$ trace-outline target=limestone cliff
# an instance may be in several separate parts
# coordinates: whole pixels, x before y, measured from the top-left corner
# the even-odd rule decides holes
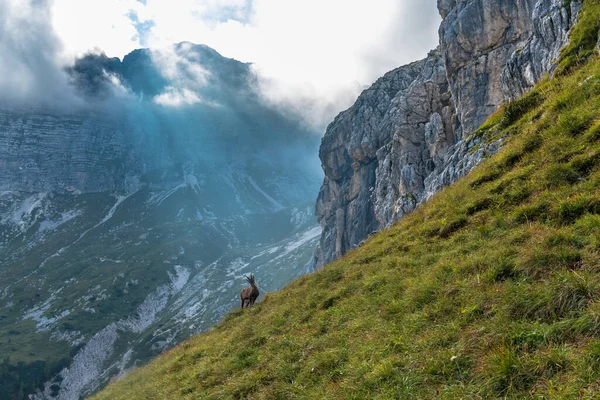
[[[130,137],[124,134],[125,125],[115,120],[94,113],[63,115],[51,112],[25,110],[0,108],[0,169],[5,172],[0,177],[0,191],[18,190],[32,193],[37,192],[72,190],[83,192],[96,192],[122,189],[127,175],[139,175],[139,170],[128,145]]]
[[[339,115],[329,126],[321,143],[320,156],[325,174],[316,207],[316,214],[323,229],[314,264],[319,267],[339,257],[362,241],[371,233],[389,225],[443,188],[467,173],[484,158],[498,150],[502,141],[483,145],[483,140],[469,136],[502,103],[519,97],[547,73],[552,71],[560,50],[567,42],[570,29],[575,21],[581,2],[560,0],[438,0],[438,8],[443,19],[439,30],[440,46],[425,59],[391,71],[364,91],[353,106]]]

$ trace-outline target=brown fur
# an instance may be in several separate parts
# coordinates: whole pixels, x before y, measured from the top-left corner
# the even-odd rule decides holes
[[[259,291],[256,285],[254,276],[252,273],[249,277],[247,276],[245,277],[248,282],[250,286],[242,290],[240,294],[241,304],[241,308],[248,307],[254,304],[259,295]]]

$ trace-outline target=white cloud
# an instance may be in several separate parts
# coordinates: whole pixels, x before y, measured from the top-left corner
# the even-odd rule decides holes
[[[194,55],[190,53],[191,43],[184,43],[177,48],[171,45],[152,50],[151,55],[154,63],[159,66],[162,75],[170,81],[181,87],[186,87],[194,89],[199,89],[203,87],[210,76],[210,72],[203,68],[199,63],[200,60],[195,59]]]
[[[178,46],[171,45],[166,47],[151,51],[151,56],[154,63],[158,66],[161,73],[172,85],[165,88],[164,92],[158,95],[153,98],[154,103],[164,106],[171,107],[178,107],[191,105],[199,103],[215,107],[221,106],[216,102],[207,100],[200,95],[200,93],[207,83],[211,75],[209,71],[203,68],[199,63],[198,56],[192,50],[192,45],[188,43],[183,43]]]
[[[302,114],[310,124],[321,129],[335,114],[351,104],[364,85],[368,85],[389,70],[422,57],[437,44],[437,28],[440,18],[437,12],[435,0],[380,0],[358,1],[336,0],[254,0],[250,10],[244,0],[214,0],[210,2],[183,0],[181,7],[173,7],[161,0],[148,0],[141,15],[155,24],[147,38],[150,47],[163,47],[184,40],[208,45],[226,56],[254,63],[254,70],[259,76],[260,87],[268,100],[289,110]],[[248,11],[242,22],[232,19],[215,23],[214,15],[228,6]]]
[[[288,81],[308,80],[318,86],[356,81],[367,85],[375,78],[390,69],[423,56],[437,44],[437,28],[440,19],[436,7],[436,0],[380,0],[358,1],[336,0],[254,0],[246,19],[242,22],[232,19],[216,23],[219,13],[232,8],[246,9],[246,0],[180,0],[175,7],[171,2],[161,0],[148,0],[142,9],[138,8],[140,19],[153,21],[155,25],[151,30],[148,40],[150,45],[160,47],[182,41],[205,44],[230,57],[259,64],[262,72],[271,76],[281,77]]]
[[[73,105],[77,102],[74,95],[67,84],[67,79],[60,66],[59,59],[62,50],[60,43],[48,21],[48,16],[50,12],[50,5],[48,0],[38,0],[34,2],[21,0],[0,0],[0,65],[0,102],[13,105],[24,103],[29,105],[34,104],[52,105],[67,108]]]
[[[19,0],[0,0],[0,6],[15,9],[18,4],[51,4],[51,9],[36,15],[46,20],[51,10],[51,26],[46,28],[48,39],[55,48],[51,55],[53,64],[60,55],[61,63],[66,64],[89,51],[102,50],[109,56],[122,57],[136,48],[149,47],[161,49],[154,57],[164,69],[164,75],[175,74],[182,66],[180,59],[169,60],[168,50],[172,44],[184,41],[208,45],[228,57],[254,63],[253,69],[259,75],[259,86],[268,101],[306,118],[309,123],[321,129],[335,114],[351,104],[362,87],[369,84],[389,70],[422,57],[437,44],[437,28],[440,19],[436,7],[436,0],[148,0],[38,0],[34,2]],[[189,81],[181,85],[175,79],[176,92],[164,92],[165,97],[160,101],[173,103],[176,98],[184,103],[192,100],[183,90],[195,91]],[[203,71],[199,70],[196,74],[201,84]],[[189,74],[193,66],[184,66]],[[16,30],[5,23],[6,29]],[[53,42],[55,34],[59,39]]]
[[[170,86],[165,88],[165,92],[159,95],[154,97],[153,101],[157,104],[170,107],[178,107],[184,105],[191,105],[196,104],[202,102],[202,101],[198,95],[192,91],[186,88],[180,89],[174,87]]]
[[[106,52],[109,56],[120,57],[141,46],[137,31],[132,21],[128,16],[131,12],[143,11],[143,4],[135,0],[53,0],[52,15],[52,22],[55,31],[62,41],[65,49],[64,57],[66,62],[91,51],[98,50]]]

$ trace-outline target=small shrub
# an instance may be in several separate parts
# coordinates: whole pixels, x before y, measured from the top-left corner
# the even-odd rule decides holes
[[[508,346],[504,346],[492,353],[488,361],[489,383],[495,397],[502,397],[514,392],[526,390],[534,383],[536,378],[528,367],[516,353],[515,349]]]
[[[566,164],[560,164],[556,165],[553,165],[549,167],[545,174],[544,179],[545,186],[549,188],[555,188],[559,186],[577,183],[580,177],[576,172],[570,165]]]
[[[532,91],[517,100],[508,103],[504,106],[502,119],[500,123],[501,128],[506,128],[513,124],[528,112],[538,106],[543,102],[543,98],[542,94],[536,91]]]
[[[441,238],[447,238],[460,229],[465,226],[468,222],[468,218],[464,216],[461,216],[449,222],[440,228],[438,233]]]
[[[550,208],[549,204],[544,201],[540,202],[526,205],[518,208],[515,213],[514,218],[515,222],[521,224],[526,223],[530,223],[536,221],[543,221],[547,218]]]

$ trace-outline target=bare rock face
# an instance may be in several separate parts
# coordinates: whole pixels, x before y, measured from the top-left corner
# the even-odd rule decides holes
[[[575,22],[580,2],[559,0],[438,0],[438,8],[443,18],[439,31],[441,45],[423,60],[397,69],[385,75],[362,94],[354,106],[339,115],[328,128],[322,141],[320,152],[325,178],[317,202],[316,213],[324,231],[314,260],[317,268],[339,257],[362,241],[371,233],[388,226],[442,189],[466,174],[484,159],[499,150],[502,140],[487,144],[484,140],[470,136],[503,102],[517,98],[528,90],[547,73],[552,71],[560,50],[567,42],[570,29]]]
[[[446,65],[448,78],[463,129],[463,135],[467,135],[479,126],[505,99],[501,89],[500,77],[507,60],[515,50],[517,44],[526,40],[532,32],[531,18],[535,0],[509,0],[505,1],[489,0],[440,1],[447,13],[439,29],[440,41]],[[453,3],[451,8],[448,3]]]
[[[319,259],[332,260],[347,252],[349,244],[363,239],[370,232],[379,229],[380,225],[375,217],[372,191],[376,183],[377,151],[391,141],[394,137],[389,112],[398,93],[407,91],[423,69],[425,62],[417,62],[390,72],[380,79],[362,94],[354,106],[346,112],[339,115],[331,124],[322,140],[320,156],[326,177],[317,201],[317,216],[323,226],[328,228],[323,238],[320,249],[328,253],[320,255]]]
[[[341,256],[355,244],[359,243],[370,233],[388,225],[400,216],[414,209],[418,201],[413,194],[423,192],[424,180],[446,156],[456,140],[454,136],[457,122],[441,55],[436,49],[426,59],[395,70],[387,74],[362,94],[355,105],[337,118],[329,127],[323,139],[320,154],[326,175],[317,203],[317,216],[325,230],[317,256],[321,260],[331,260]]]
[[[575,24],[578,13],[581,7],[581,2],[577,1],[571,2],[570,6],[565,6],[564,0],[543,0],[537,2],[534,8],[532,18],[533,33],[525,43],[519,44],[517,50],[513,52],[501,75],[501,88],[506,99],[513,100],[524,94],[538,82],[545,74],[554,70],[555,62],[560,57],[560,49],[565,46],[568,42],[570,28]]]
[[[98,192],[122,189],[127,174],[135,175],[137,167],[130,154],[127,135],[123,135],[124,125],[114,120],[96,114],[80,115],[60,115],[42,112],[32,113],[21,110],[0,109],[0,169],[6,172],[0,176],[0,191],[18,190],[35,193],[54,190],[61,191]]]

